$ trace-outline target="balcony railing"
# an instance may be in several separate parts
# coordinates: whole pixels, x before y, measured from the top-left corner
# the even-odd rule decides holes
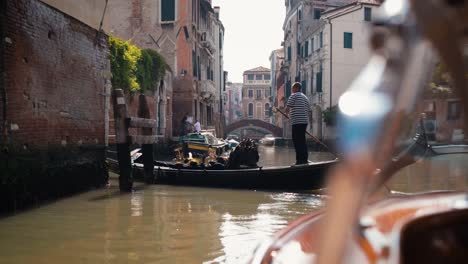
[[[200,86],[199,87],[200,94],[203,98],[203,99],[207,100],[216,98],[217,92],[216,93],[216,88],[213,81],[209,80],[203,80],[199,81]]]
[[[216,46],[214,42],[214,38],[212,34],[208,31],[203,31],[202,33],[201,31],[200,41],[203,47],[207,48],[208,49],[213,52],[216,48]]]

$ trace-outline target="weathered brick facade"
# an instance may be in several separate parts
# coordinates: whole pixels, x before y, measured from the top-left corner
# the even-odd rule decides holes
[[[86,25],[36,0],[7,0],[1,12],[4,20],[4,36],[2,37],[5,87],[1,104],[6,125],[3,129],[4,139],[13,143],[43,146],[65,144],[103,144],[104,140],[104,83],[109,71],[107,37]]]
[[[103,185],[107,180],[104,143],[105,133],[105,101],[109,99],[104,93],[106,80],[110,78],[110,69],[107,36],[77,20],[37,0],[5,0],[0,3],[1,34],[0,47],[0,147],[0,213],[12,211],[48,199],[55,198],[94,186]]]

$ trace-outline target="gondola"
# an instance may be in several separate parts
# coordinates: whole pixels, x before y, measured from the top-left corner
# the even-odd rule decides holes
[[[215,167],[202,169],[198,168],[196,169],[180,167],[171,162],[155,161],[154,172],[154,183],[159,184],[224,188],[264,190],[281,190],[285,191],[294,190],[313,190],[322,188],[325,182],[325,176],[330,168],[338,162],[338,158],[334,160],[318,162],[311,162],[307,164],[287,166],[263,167],[231,169],[220,169]],[[137,159],[132,159],[133,165],[133,178],[144,180],[144,175],[143,164]],[[116,160],[108,158],[108,163],[110,166],[111,170],[118,170],[118,164]],[[138,153],[135,150],[134,154]]]

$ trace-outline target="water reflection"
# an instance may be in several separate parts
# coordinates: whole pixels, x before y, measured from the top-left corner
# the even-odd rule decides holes
[[[307,193],[281,193],[239,190],[179,187],[138,184],[132,194],[121,194],[118,190],[117,182],[113,182],[110,188],[92,191],[53,203],[13,216],[0,219],[0,263],[201,263],[243,263],[260,241],[267,238],[284,227],[293,220],[303,215],[323,206],[323,197]],[[409,166],[400,172],[388,184],[392,189],[408,192],[423,191],[429,189],[465,189],[468,181],[468,155],[454,154],[441,156]],[[293,149],[274,147],[261,147],[261,165],[266,166],[292,164],[295,156]],[[317,153],[310,153],[310,157],[317,160],[331,157]]]
[[[98,190],[67,199],[33,210],[0,220],[0,263],[177,263],[236,263],[246,259],[260,240],[266,238],[283,227],[294,218],[320,206],[320,198],[302,194],[283,194],[263,192],[163,186],[153,185],[127,195],[114,196],[117,186],[113,187],[109,190]],[[109,195],[109,199],[94,199],[103,195],[103,191]]]
[[[468,153],[459,153],[455,154],[449,154],[436,156],[427,158],[409,166],[399,171],[395,176],[391,178],[387,186],[393,190],[412,193],[417,192],[421,192],[435,190],[453,190],[464,191],[468,190]]]

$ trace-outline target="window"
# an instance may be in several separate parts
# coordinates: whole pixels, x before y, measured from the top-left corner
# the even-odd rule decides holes
[[[197,68],[196,51],[194,50],[192,50],[192,64],[193,72],[193,76],[197,76],[197,70],[198,72]]]
[[[271,116],[271,111],[269,103],[267,103],[265,104],[264,113],[265,117],[267,117]]]
[[[311,38],[311,54],[314,50],[314,38]]]
[[[310,81],[311,86],[310,84],[310,91],[312,95],[314,92],[314,87],[313,83],[314,85],[314,80],[313,75],[314,77],[313,71],[310,76],[311,76]]]
[[[301,53],[301,46],[299,42],[297,42],[297,55],[300,55]]]
[[[222,50],[223,44],[223,36],[221,32],[219,32],[219,49]]]
[[[286,98],[288,98],[291,94],[291,80],[288,80],[286,83],[286,90],[285,88],[286,92],[285,90]]]
[[[429,102],[426,102],[425,105],[424,111],[427,112],[435,112],[436,107],[435,106],[435,102],[433,101]]]
[[[307,86],[307,82],[306,80],[302,80],[301,83],[301,92],[305,94],[307,93],[306,90]]]
[[[298,21],[301,21],[302,19],[302,11],[300,8],[298,11]]]
[[[314,19],[318,20],[319,19],[320,19],[322,11],[321,9],[314,9]]]
[[[364,10],[364,20],[367,21],[371,21],[372,17],[372,9],[369,7],[365,7]]]
[[[346,32],[344,32],[344,48],[352,49],[352,33]]]
[[[265,89],[265,97],[269,97],[271,93],[270,92],[270,88],[266,88],[268,89]]]
[[[316,88],[318,93],[322,93],[323,92],[322,87],[322,72],[318,72],[317,74],[316,72]]]
[[[175,21],[175,0],[161,0],[161,21],[164,22],[170,22]]]
[[[322,48],[323,46],[323,32],[320,32],[319,37],[319,48]]]
[[[253,90],[248,90],[248,96],[249,98],[253,98]]]
[[[252,74],[248,74],[247,78],[248,76],[248,80],[254,80],[254,75]]]
[[[447,118],[447,120],[456,120],[460,118],[461,114],[461,106],[460,101],[448,101]]]
[[[192,0],[192,22],[196,23],[196,0]]]
[[[287,60],[290,61],[291,61],[291,46],[288,46],[287,55]]]
[[[248,108],[248,117],[251,118],[253,117],[253,103],[249,103]]]
[[[255,80],[262,80],[262,75],[260,74],[256,74],[255,76]]]
[[[263,78],[265,79],[263,80],[270,80],[270,76],[271,75],[267,74],[266,75],[265,74]]]
[[[262,91],[260,90],[256,90],[256,98],[257,100],[261,100],[262,98]]]
[[[304,51],[304,56],[307,57],[309,56],[309,42],[307,41],[306,40],[304,49],[305,53]]]

